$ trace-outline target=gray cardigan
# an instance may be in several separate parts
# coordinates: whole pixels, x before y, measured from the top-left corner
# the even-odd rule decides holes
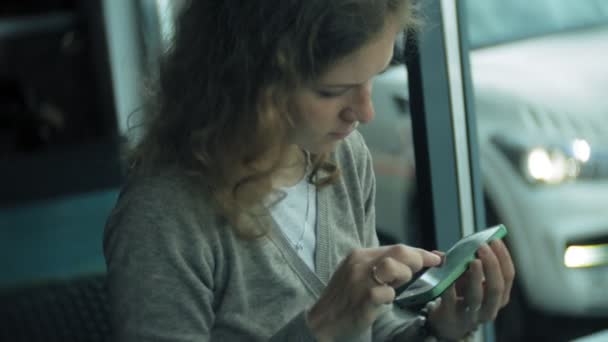
[[[333,156],[342,173],[339,181],[318,191],[318,222],[315,260],[316,274],[299,258],[268,213],[263,220],[272,228],[267,236],[253,241],[240,240],[227,225],[220,224],[210,209],[203,192],[195,190],[197,185],[177,169],[162,170],[158,175],[130,180],[123,190],[106,226],[104,237],[104,252],[106,257],[113,329],[116,341],[314,341],[305,321],[304,313],[319,297],[338,264],[353,248],[376,246],[374,201],[375,197],[375,182],[370,154],[360,134],[355,132],[338,144]],[[369,331],[362,333],[357,340],[368,341],[403,340],[416,331],[419,324],[413,315],[387,305],[384,312]]]

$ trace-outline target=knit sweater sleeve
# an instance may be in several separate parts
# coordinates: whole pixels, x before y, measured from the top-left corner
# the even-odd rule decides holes
[[[134,188],[125,188],[107,224],[104,235],[104,250],[107,266],[107,275],[114,341],[167,341],[188,342],[209,340],[214,319],[213,300],[213,280],[214,258],[212,248],[208,240],[200,238],[201,234],[195,230],[200,227],[195,216],[184,204],[189,202],[179,192],[165,191],[171,187],[156,184],[143,183]]]

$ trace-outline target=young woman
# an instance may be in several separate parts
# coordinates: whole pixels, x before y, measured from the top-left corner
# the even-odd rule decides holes
[[[501,242],[482,247],[466,275],[435,304],[426,321],[392,306],[396,288],[409,280],[418,269],[440,265],[439,255],[406,245],[378,246],[374,217],[375,183],[370,154],[356,126],[370,122],[375,114],[370,99],[373,77],[389,66],[397,33],[413,25],[410,0],[292,0],[270,1],[198,0],[190,2],[179,17],[174,45],[164,59],[157,90],[144,125],[145,133],[132,152],[130,177],[107,224],[104,241],[115,335],[120,341],[313,341],[359,341],[412,340],[430,333],[439,338],[460,339],[482,322],[494,319],[499,309],[507,303],[514,272],[508,252]]]

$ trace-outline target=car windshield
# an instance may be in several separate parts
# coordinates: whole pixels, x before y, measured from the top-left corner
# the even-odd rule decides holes
[[[604,24],[608,24],[608,0],[579,0],[575,1],[563,0],[482,0],[466,0],[465,4],[468,26],[468,34],[470,43],[473,48],[497,44],[504,42],[564,31]]]

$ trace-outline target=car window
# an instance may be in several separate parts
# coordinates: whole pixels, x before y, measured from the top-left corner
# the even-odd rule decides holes
[[[158,8],[158,13],[160,24],[161,36],[166,45],[172,38],[174,33],[174,21],[176,14],[180,1],[162,0],[156,0]]]
[[[512,0],[508,1],[500,0],[464,0],[470,42],[473,47],[477,47],[568,30],[608,23],[608,1],[602,0],[582,0],[576,1],[554,0]]]
[[[158,30],[160,34],[160,41],[161,47],[164,51],[169,48],[172,39],[174,35],[175,27],[174,22],[181,6],[183,5],[183,0],[155,0],[153,3],[154,6],[150,6],[151,2],[146,0],[140,0],[140,7],[148,6],[149,11],[142,11],[144,17],[153,17],[153,20],[158,23]]]

